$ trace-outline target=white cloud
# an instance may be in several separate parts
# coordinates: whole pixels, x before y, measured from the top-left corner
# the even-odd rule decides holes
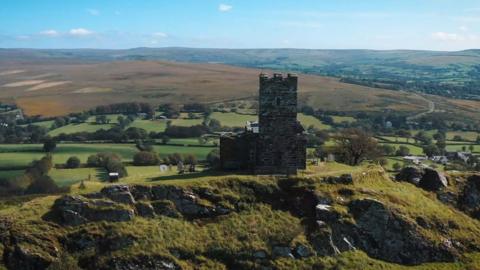
[[[158,38],[164,38],[168,37],[168,34],[161,32],[155,32],[157,33],[153,33],[152,36]]]
[[[56,37],[60,35],[61,34],[57,31],[52,29],[48,30],[45,30],[40,32],[40,35],[51,37]]]
[[[232,10],[233,6],[225,4],[220,4],[218,8],[219,11],[222,12],[230,12],[228,11]]]
[[[480,40],[479,36],[475,35],[476,34],[464,33],[461,34],[455,33],[440,32],[436,32],[431,34],[431,37],[436,40],[442,41],[455,42],[467,42],[478,41]]]
[[[100,11],[96,9],[88,9],[86,10],[90,15],[95,16],[96,16],[100,15]]]
[[[71,29],[69,32],[70,35],[75,36],[87,36],[93,34],[93,32],[89,30],[82,28],[74,28],[76,29]]]
[[[459,30],[463,32],[467,32],[469,30],[467,26],[461,26],[460,25]]]
[[[457,41],[461,39],[462,37],[459,35],[455,33],[440,32],[436,32],[431,34],[432,38],[437,39],[435,40],[448,41]]]

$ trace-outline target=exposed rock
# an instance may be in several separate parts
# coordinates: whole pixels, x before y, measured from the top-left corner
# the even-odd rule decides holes
[[[119,203],[128,204],[130,205],[135,203],[135,201],[132,195],[128,186],[126,185],[115,185],[111,186],[108,186],[102,189],[101,192],[104,196],[115,202]]]
[[[351,174],[344,174],[338,177],[331,176],[326,178],[325,181],[331,184],[343,184],[347,185],[349,184],[353,184],[353,178]]]
[[[74,196],[66,195],[56,200],[52,208],[52,212],[59,222],[66,225],[74,226],[94,221],[105,221],[118,222],[131,220],[134,216],[134,212],[133,210],[105,200],[92,200],[79,196]]]
[[[420,168],[416,167],[409,166],[404,168],[396,175],[395,179],[398,181],[405,181],[411,183],[415,185],[418,185],[423,176],[424,172],[424,170]]]
[[[44,256],[38,252],[33,250],[29,248],[24,245],[16,245],[12,250],[6,249],[4,256],[4,260],[6,264],[9,269],[22,270],[29,270],[46,269],[55,259],[51,257]]]
[[[474,175],[469,177],[462,193],[459,199],[458,207],[461,209],[470,215],[475,218],[480,219],[480,175]]]
[[[444,175],[444,174],[436,170],[426,168],[424,173],[418,185],[420,187],[428,191],[437,191],[447,187],[448,183],[447,179]]]
[[[443,203],[452,206],[456,206],[458,200],[458,196],[454,193],[449,191],[445,192],[441,192],[441,191],[437,193],[437,198]]]
[[[139,185],[135,185],[130,187],[130,191],[135,200],[152,200],[153,195],[152,192],[152,188],[151,186]]]
[[[331,206],[329,205],[323,204],[319,204],[315,206],[316,212],[316,218],[319,220],[327,222],[325,223],[330,223],[334,222],[339,218],[339,214],[333,210]]]
[[[275,257],[281,257],[294,258],[294,257],[289,247],[283,246],[274,246],[272,249],[272,255]]]
[[[300,244],[298,244],[294,249],[294,256],[297,258],[306,258],[312,256],[312,252],[311,251],[307,246]]]
[[[152,205],[154,209],[155,214],[174,218],[178,218],[182,215],[177,211],[173,202],[166,200],[162,200],[160,201],[156,201],[152,202]]]
[[[253,253],[253,257],[257,259],[266,259],[267,257],[267,253],[265,251],[261,250],[257,251]]]
[[[155,217],[155,213],[154,209],[151,204],[144,202],[138,202],[135,204],[136,212],[137,214],[142,217],[151,218]]]
[[[418,264],[426,262],[441,261],[452,261],[455,257],[455,250],[444,247],[439,247],[419,234],[415,226],[385,207],[381,202],[371,199],[364,199],[351,202],[349,206],[350,210],[356,221],[356,232],[351,235],[352,239],[356,239],[355,243],[358,247],[366,252],[369,256],[390,262],[405,264]]]

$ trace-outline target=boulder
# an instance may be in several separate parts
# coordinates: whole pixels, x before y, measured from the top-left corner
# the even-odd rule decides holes
[[[116,257],[112,258],[105,262],[95,261],[89,265],[84,268],[90,269],[101,270],[123,270],[144,269],[167,270],[178,270],[182,269],[178,264],[171,259],[160,256],[152,255],[153,256],[142,255],[131,257]]]
[[[446,176],[445,178],[444,174],[436,170],[428,168],[426,168],[422,177],[418,185],[420,187],[428,191],[438,191],[448,186],[448,182]]]
[[[399,181],[403,181],[411,183],[415,185],[418,185],[423,176],[424,172],[424,170],[420,168],[416,167],[409,166],[404,168],[395,176],[395,180]]]

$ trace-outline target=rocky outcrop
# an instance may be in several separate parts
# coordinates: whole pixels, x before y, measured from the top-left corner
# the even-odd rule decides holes
[[[103,188],[99,193],[72,196],[68,195],[62,197],[56,200],[54,204],[50,215],[59,223],[64,225],[75,226],[91,222],[103,221],[116,222],[128,221],[133,219],[135,215],[147,218],[153,218],[157,215],[161,215],[176,218],[183,217],[191,219],[200,218],[212,218],[217,216],[229,214],[232,210],[231,209],[202,198],[196,193],[191,190],[184,189],[173,186],[156,186],[152,187],[140,186],[133,186],[130,190],[130,187],[125,185],[114,185]],[[208,194],[204,190],[202,194]]]
[[[348,205],[349,213],[355,222],[345,218],[331,206],[320,204],[316,207],[317,212],[316,221],[317,229],[309,235],[309,239],[317,254],[321,256],[331,256],[346,251],[358,249],[363,250],[371,257],[390,262],[411,265],[437,261],[453,261],[457,254],[455,249],[447,245],[439,246],[420,234],[416,223],[411,222],[388,208],[382,202],[372,199],[353,200]]]
[[[91,222],[105,221],[114,222],[119,222],[132,220],[134,216],[134,211],[130,208],[108,200],[100,199],[90,199],[80,196],[76,196],[66,195],[56,200],[52,208],[52,214],[57,221],[62,224],[71,226],[75,226]]]
[[[409,222],[405,219],[387,208],[381,202],[371,199],[352,201],[349,206],[350,211],[356,222],[355,231],[357,235],[352,235],[357,247],[365,251],[369,256],[380,259],[385,261],[411,265],[435,261],[452,261],[455,257],[455,251],[447,246],[437,246],[429,240],[419,234],[415,224]]]
[[[468,178],[465,186],[459,198],[458,207],[462,210],[470,215],[475,218],[480,219],[480,175],[473,175]]]

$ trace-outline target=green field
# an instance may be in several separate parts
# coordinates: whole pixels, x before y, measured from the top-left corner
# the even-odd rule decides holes
[[[399,149],[400,146],[405,146],[409,148],[410,150],[410,154],[413,155],[423,155],[423,151],[422,148],[411,144],[407,144],[393,143],[382,143],[380,144],[385,144],[390,145],[395,147],[395,149]]]
[[[88,156],[101,152],[112,152],[121,156],[124,161],[131,161],[134,154],[138,151],[134,144],[59,144],[53,153],[53,160],[55,164],[64,164],[69,157],[76,156],[80,159],[82,163],[86,162]],[[35,159],[39,159],[45,155],[40,144],[21,144],[19,145],[0,145],[0,168],[25,167]],[[198,159],[203,160],[209,152],[216,147],[208,147],[194,146],[190,147],[167,145],[155,145],[154,148],[162,157],[175,153],[186,154],[194,154]]]
[[[339,124],[340,124],[344,122],[351,123],[356,122],[356,119],[354,117],[346,116],[332,116],[334,123]]]
[[[449,151],[463,151],[462,147],[464,146],[466,147],[466,151],[470,151],[469,147],[471,146],[469,144],[465,145],[459,144],[455,144],[453,145],[447,145],[446,150]],[[474,145],[473,153],[480,153],[480,145]]]
[[[107,124],[85,123],[81,123],[79,124],[69,124],[56,129],[52,130],[48,133],[51,136],[57,136],[63,133],[66,134],[70,134],[80,132],[94,132],[101,129],[107,130],[113,127],[115,125],[113,124]]]
[[[477,137],[480,136],[480,133],[476,132],[457,131],[451,131],[447,132],[447,140],[454,140],[452,139],[456,136],[459,136],[468,141],[476,141]]]
[[[167,123],[166,125],[167,120],[157,120],[151,121],[153,120],[146,120],[136,119],[134,122],[129,125],[129,127],[133,127],[145,129],[148,132],[162,132],[166,129]]]

